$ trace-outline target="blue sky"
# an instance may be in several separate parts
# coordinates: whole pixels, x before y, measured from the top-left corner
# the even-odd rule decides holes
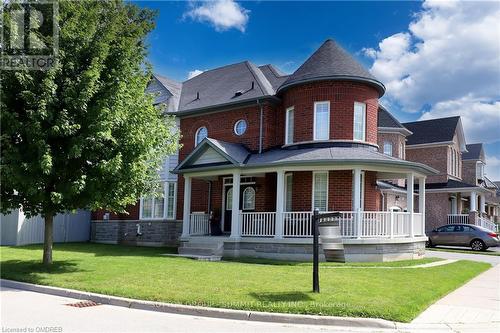
[[[468,142],[484,142],[488,159],[487,173],[491,178],[500,180],[500,65],[500,25],[500,3],[474,3],[397,1],[379,2],[313,2],[255,1],[235,2],[231,0],[219,0],[208,3],[179,1],[152,1],[138,2],[139,5],[158,10],[157,27],[149,37],[150,49],[149,59],[156,72],[183,82],[192,71],[201,71],[249,59],[257,65],[271,63],[288,73],[293,72],[326,38],[333,38],[375,74],[388,87],[383,102],[402,121],[462,115]]]

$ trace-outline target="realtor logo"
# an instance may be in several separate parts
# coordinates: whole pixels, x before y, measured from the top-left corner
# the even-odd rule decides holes
[[[0,69],[5,70],[47,70],[54,66],[57,59],[58,47],[59,29],[57,20],[58,14],[58,5],[57,1],[51,0],[4,0],[1,8],[0,19],[1,42],[0,43]]]

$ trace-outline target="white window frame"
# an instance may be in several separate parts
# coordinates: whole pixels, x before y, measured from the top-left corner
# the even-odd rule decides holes
[[[155,217],[156,203],[155,199],[158,199],[152,196],[150,197],[141,197],[140,199],[139,216],[139,220],[164,220],[168,219],[170,220],[175,219],[176,215],[177,195],[177,182],[162,182],[163,190],[163,213],[161,217]],[[145,200],[151,200],[152,207],[151,212],[151,216],[145,217],[143,213],[144,203]],[[173,184],[174,188],[172,213],[168,209],[169,191],[169,186]]]
[[[248,129],[248,122],[244,119],[239,119],[239,120],[235,122],[233,130],[235,135],[240,136],[244,135]],[[237,131],[237,125],[241,123],[245,123],[245,129],[240,135]]]
[[[293,207],[293,173],[288,173],[286,174],[285,175],[285,211],[288,212],[292,211]],[[291,179],[290,181],[291,183],[289,187],[289,179]]]
[[[383,153],[388,156],[393,156],[393,146],[392,142],[388,141],[384,141],[383,144]],[[390,153],[389,155],[386,151],[386,147],[387,147],[390,146]]]
[[[405,153],[404,142],[400,142],[399,148],[400,150],[400,157],[401,159],[405,159]]]
[[[330,139],[330,101],[316,101],[318,102],[314,102],[314,108],[313,113],[314,111],[313,128],[313,140],[316,141],[325,141]],[[326,139],[321,138],[317,138],[316,117],[317,119],[317,105],[321,105],[319,104],[327,104],[328,108],[328,121],[326,135]]]
[[[353,140],[362,142],[366,141],[366,103],[358,102],[354,102],[353,117]],[[361,105],[363,109],[362,118],[362,123],[363,127],[362,132],[362,139],[356,138],[356,128],[355,130],[356,124],[356,119],[357,121],[356,114],[356,107],[357,105]]]
[[[195,134],[195,147],[200,143],[202,142],[204,138],[198,142],[198,138],[199,132],[203,129],[205,129],[207,132],[207,136],[205,138],[208,137],[208,130],[206,126],[202,126],[198,128]]]
[[[360,204],[359,206],[361,211],[364,211],[365,191],[365,171],[361,171],[360,176],[361,176],[360,186],[361,186],[360,191]],[[355,192],[354,183],[355,185],[354,176],[354,171],[353,169],[352,176],[352,201],[351,199],[352,205],[352,209],[355,205],[354,204],[354,190]]]
[[[315,210],[315,176],[318,174],[326,174],[326,210],[324,211],[320,210],[320,212],[323,212],[328,211],[329,195],[329,171],[314,171],[312,177],[312,202],[311,206],[313,211]]]
[[[294,106],[293,106],[286,109],[286,113],[285,132],[285,144],[292,144],[294,141],[294,125],[295,121]],[[290,127],[290,113],[293,113],[293,121],[291,125],[291,130]],[[291,131],[292,136],[290,140],[289,139],[289,135]]]
[[[242,196],[242,210],[247,210],[245,211],[251,210],[255,210],[256,197],[256,193],[255,189],[251,186],[247,186],[243,191]],[[252,206],[248,207],[246,205],[245,196],[246,194],[249,190],[253,192],[253,199]]]

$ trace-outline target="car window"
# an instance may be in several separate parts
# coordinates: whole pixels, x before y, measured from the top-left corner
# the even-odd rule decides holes
[[[445,226],[438,228],[438,232],[453,232],[454,230],[454,226]]]
[[[463,226],[464,232],[474,232],[475,230],[475,229],[469,226]]]
[[[454,228],[454,232],[464,232],[464,226],[455,226]]]

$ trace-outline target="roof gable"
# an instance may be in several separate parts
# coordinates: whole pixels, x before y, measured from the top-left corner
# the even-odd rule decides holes
[[[155,95],[154,105],[163,103],[167,105],[167,112],[173,112],[177,110],[181,91],[182,87],[182,84],[173,80],[157,74],[153,74],[149,84],[146,90],[147,93],[151,93]]]
[[[183,169],[214,165],[224,165],[231,164],[237,166],[241,166],[248,157],[250,153],[241,144],[229,143],[209,138],[205,138],[173,171],[176,172]]]
[[[413,133],[407,139],[407,145],[411,146],[412,145],[436,143],[453,142],[455,134],[457,134],[460,147],[462,151],[466,151],[465,142],[465,138],[461,121],[459,116],[443,118],[411,122],[401,124]]]
[[[381,97],[385,91],[384,85],[378,80],[346,51],[332,39],[328,39],[284,82],[278,90],[280,91],[288,87],[293,85],[310,81],[323,80],[332,80],[337,79],[363,81],[376,87]]]

